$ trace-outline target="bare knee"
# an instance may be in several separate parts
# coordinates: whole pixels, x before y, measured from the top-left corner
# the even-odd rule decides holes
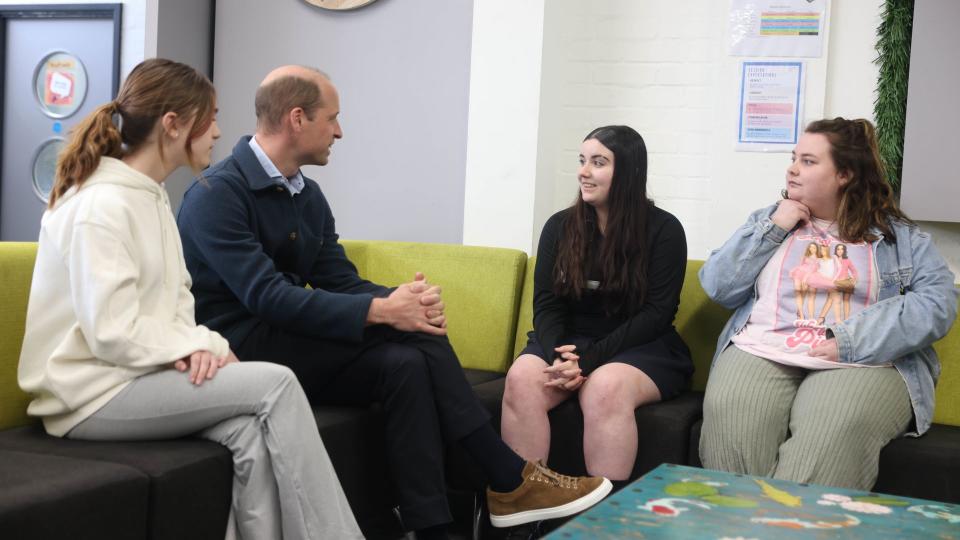
[[[546,404],[544,382],[546,382],[546,375],[542,372],[548,365],[540,359],[532,355],[523,355],[513,363],[506,376],[503,403],[504,407],[515,409],[521,409]]]
[[[595,377],[591,375],[587,383],[581,389],[579,396],[580,403],[585,419],[595,419],[612,418],[633,413],[635,396],[630,395],[629,388],[624,382],[613,377]]]
[[[632,366],[616,363],[603,366],[592,373],[580,391],[580,403],[585,417],[605,418],[620,415],[632,415],[634,410],[641,405],[660,400],[660,393],[654,382],[645,374]]]

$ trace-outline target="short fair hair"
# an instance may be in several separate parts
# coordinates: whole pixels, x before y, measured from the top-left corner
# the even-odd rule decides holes
[[[285,75],[260,86],[256,92],[255,101],[255,108],[258,129],[271,133],[277,132],[282,124],[283,118],[290,110],[299,107],[303,109],[308,119],[312,120],[316,110],[323,105],[323,97],[317,79],[310,79],[297,75]],[[327,78],[323,72],[314,68],[305,68],[325,78]]]

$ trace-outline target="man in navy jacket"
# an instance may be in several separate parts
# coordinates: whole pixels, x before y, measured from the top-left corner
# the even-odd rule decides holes
[[[488,496],[493,524],[504,526],[575,513],[601,499],[609,489],[609,481],[585,477],[577,482],[561,479],[541,465],[526,462],[501,441],[488,422],[489,416],[475,398],[448,340],[440,290],[418,274],[412,282],[390,289],[361,279],[339,243],[332,212],[317,183],[302,176],[300,167],[307,164],[326,165],[333,143],[341,137],[338,91],[322,72],[299,66],[285,66],[272,71],[258,88],[256,98],[257,130],[254,137],[243,137],[226,159],[210,168],[186,193],[178,215],[185,260],[193,279],[197,321],[223,334],[240,359],[278,362],[293,369],[313,403],[350,404],[381,402],[386,416],[386,438],[390,471],[398,491],[404,525],[417,530],[419,538],[442,537],[451,518],[445,496],[442,441],[459,441],[483,468],[492,486]]]

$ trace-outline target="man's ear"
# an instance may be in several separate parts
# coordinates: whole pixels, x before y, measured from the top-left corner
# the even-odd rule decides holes
[[[303,108],[299,107],[295,107],[288,112],[287,118],[290,124],[290,128],[292,132],[297,132],[301,131],[304,118],[304,112]]]

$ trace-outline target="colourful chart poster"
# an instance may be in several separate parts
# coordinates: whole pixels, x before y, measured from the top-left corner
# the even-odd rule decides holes
[[[761,12],[759,36],[819,36],[821,14],[814,12]]]
[[[826,26],[828,0],[732,0],[729,19],[729,54],[733,56],[820,57],[822,53],[822,44]]]
[[[800,62],[742,62],[737,146],[737,150],[745,151],[790,152],[797,141],[803,102],[804,65]]]

